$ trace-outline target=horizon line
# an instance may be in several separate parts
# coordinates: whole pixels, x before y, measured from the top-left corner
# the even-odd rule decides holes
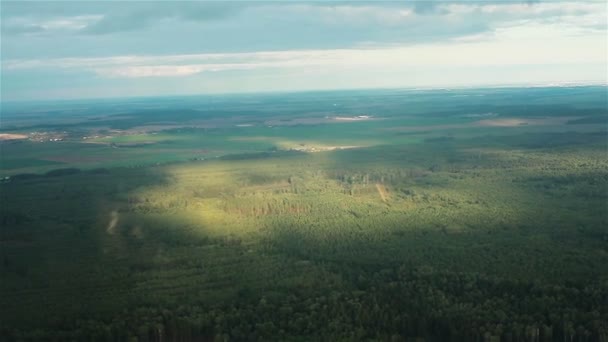
[[[232,92],[202,93],[190,93],[167,95],[153,95],[106,97],[105,96],[95,97],[55,98],[51,99],[37,98],[10,100],[4,101],[0,93],[0,105],[8,104],[39,103],[65,102],[92,101],[126,100],[133,99],[170,98],[183,97],[228,96],[251,95],[295,94],[302,93],[325,92],[356,91],[400,90],[405,91],[420,91],[474,89],[527,88],[549,88],[572,87],[586,87],[599,86],[608,87],[608,80],[599,81],[585,80],[573,81],[542,83],[526,83],[471,85],[415,86],[393,87],[374,87],[370,88],[366,87],[340,88],[324,88],[293,90],[239,91]]]

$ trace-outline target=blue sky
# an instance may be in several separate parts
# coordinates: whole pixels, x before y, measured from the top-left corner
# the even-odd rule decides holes
[[[2,70],[1,79],[1,100],[53,99],[304,90],[391,87],[451,87],[493,85],[518,85],[568,83],[607,83],[607,4],[602,1],[486,1],[314,2],[282,1],[209,2],[85,1],[1,1]]]

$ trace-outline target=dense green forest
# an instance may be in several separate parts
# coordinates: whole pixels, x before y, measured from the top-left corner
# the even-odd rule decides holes
[[[271,148],[263,144],[215,157],[162,160],[158,163],[104,166],[98,159],[83,167],[82,163],[2,167],[7,176],[0,184],[0,339],[8,341],[48,340],[55,341],[516,341],[608,341],[608,164],[604,110],[588,110],[573,121],[511,127],[442,127],[441,119],[416,130],[379,130],[382,125],[394,125],[394,121],[313,124],[282,128],[286,137],[252,139],[262,128],[232,127],[250,141],[269,141]],[[227,145],[235,141],[225,127],[201,133],[201,128],[162,131],[180,144],[180,134],[225,135]],[[30,149],[30,142],[4,142],[2,152],[11,158]],[[341,149],[325,148],[358,139],[377,139],[380,143]],[[451,116],[438,110],[425,112],[418,121]],[[134,154],[160,147],[139,145],[123,153]],[[291,136],[290,145],[281,145],[290,133],[313,136],[307,140]],[[341,129],[339,125],[352,125],[333,136],[326,132]],[[124,152],[115,146],[97,145],[112,151]]]

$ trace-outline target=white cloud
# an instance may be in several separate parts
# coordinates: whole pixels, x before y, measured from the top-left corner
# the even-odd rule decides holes
[[[245,64],[237,64],[206,64],[180,65],[126,66],[99,68],[94,69],[97,75],[104,77],[119,78],[162,77],[176,77],[193,75],[203,72],[215,72],[229,70],[249,70],[254,69],[259,66],[253,63]]]
[[[66,29],[69,30],[78,30],[82,29],[86,27],[92,23],[100,20],[104,17],[101,15],[83,15],[85,16],[62,17],[40,22],[40,26],[45,29],[48,30]]]
[[[585,63],[600,64],[606,62],[606,48],[605,35],[600,34],[581,36],[569,36],[570,29],[554,25],[543,25],[532,23],[515,27],[499,29],[491,37],[479,38],[443,43],[380,47],[362,49],[293,50],[240,53],[193,54],[157,56],[120,56],[101,58],[65,58],[42,60],[11,60],[2,62],[5,70],[15,70],[49,68],[74,69],[93,72],[99,76],[116,78],[161,77],[174,77],[187,76],[205,72],[213,72],[234,70],[305,68],[323,67],[344,68],[382,68],[388,70],[408,68],[482,67],[487,66],[502,67],[518,65],[575,64]]]
[[[77,31],[85,28],[93,23],[97,22],[103,18],[103,15],[78,15],[76,16],[62,16],[46,18],[22,16],[24,17],[12,17],[4,19],[3,18],[2,27],[3,32],[35,33],[59,31]],[[30,29],[34,27],[39,30],[34,31]]]

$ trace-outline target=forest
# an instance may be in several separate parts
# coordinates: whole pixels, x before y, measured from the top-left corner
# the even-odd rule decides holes
[[[453,99],[433,103],[432,98],[444,98],[445,92],[408,93],[397,99],[394,93],[291,94],[295,110],[284,115],[285,105],[272,97],[227,123],[220,119],[241,108],[228,106],[207,118],[216,124],[205,128],[189,121],[198,113],[183,112],[172,125],[157,131],[116,131],[136,124],[134,115],[125,115],[120,127],[99,134],[98,120],[70,124],[72,128],[47,126],[49,132],[70,132],[62,142],[0,141],[3,159],[0,187],[0,341],[608,341],[608,178],[607,133],[608,111],[604,89],[476,90],[488,95],[477,103]],[[289,122],[321,111],[320,106],[350,100],[348,107],[320,117],[371,113],[376,120],[345,122]],[[57,151],[70,150],[96,158],[59,160]],[[15,122],[9,131],[24,134],[41,128]],[[83,143],[76,134],[99,135],[94,143]],[[399,110],[401,103],[413,104],[406,113]],[[291,124],[270,126],[269,120]]]

